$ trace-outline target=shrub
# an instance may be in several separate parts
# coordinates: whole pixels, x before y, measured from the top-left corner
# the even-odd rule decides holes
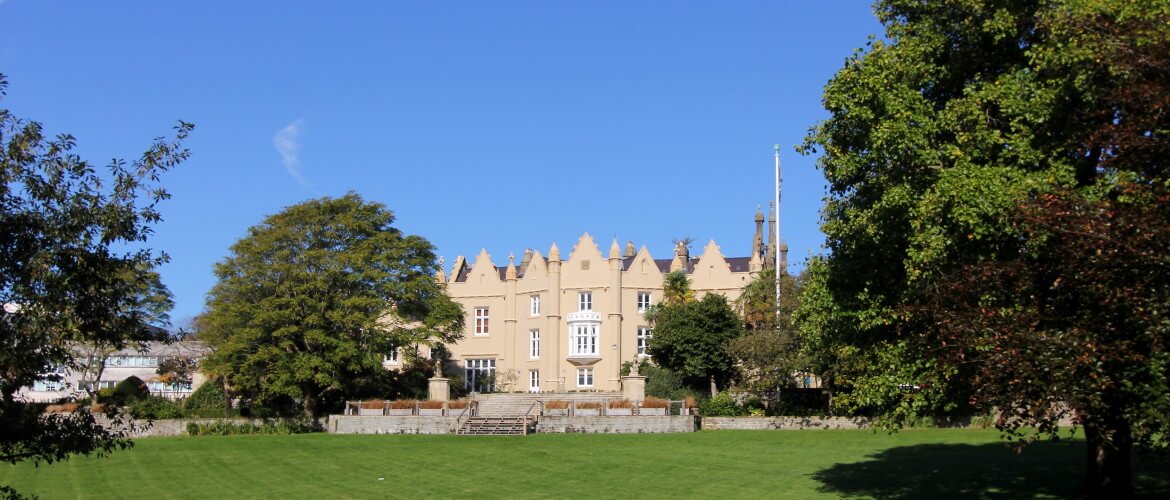
[[[181,418],[183,414],[178,403],[164,397],[158,396],[150,396],[133,402],[128,405],[128,411],[133,418],[151,420]]]
[[[416,402],[416,400],[410,399],[404,400],[395,400],[390,403],[390,409],[413,409]]]
[[[190,418],[225,418],[225,412],[224,408],[198,408],[196,409],[187,409],[183,410],[183,416]],[[236,409],[233,409],[228,413],[227,417],[240,417],[240,410]]]
[[[684,400],[684,406],[687,408],[696,408],[697,404],[695,398],[692,396],[687,396]]]
[[[561,400],[551,400],[544,403],[544,409],[567,409],[569,406],[569,401]]]
[[[443,401],[419,401],[419,409],[443,409]]]
[[[669,402],[668,400],[652,397],[647,397],[642,403],[642,408],[669,408]]]
[[[109,402],[121,406],[129,404],[136,401],[148,398],[150,393],[146,383],[136,376],[131,376],[114,385]]]
[[[363,401],[359,402],[359,407],[362,409],[381,409],[385,407],[386,400],[372,400],[368,401]]]
[[[705,416],[742,416],[747,414],[746,410],[736,403],[729,391],[723,391],[701,404],[701,413]]]
[[[602,404],[598,402],[590,402],[581,402],[576,404],[576,409],[598,409],[602,408]]]
[[[458,400],[453,400],[448,403],[450,409],[463,409],[467,408],[470,404],[470,400],[464,399],[456,399]]]
[[[226,406],[226,397],[222,387],[217,381],[209,381],[199,386],[183,403],[183,409],[188,410],[217,409],[221,411],[220,415],[222,416],[222,411]]]
[[[624,400],[614,400],[609,402],[608,405],[609,408],[620,409],[631,409],[634,407],[634,403],[631,401],[622,399]]]
[[[285,419],[280,421],[265,420],[260,423],[221,421],[206,423],[189,422],[187,426],[188,434],[192,436],[224,435],[249,435],[253,434],[284,435],[314,432],[316,429],[312,422],[294,419]]]

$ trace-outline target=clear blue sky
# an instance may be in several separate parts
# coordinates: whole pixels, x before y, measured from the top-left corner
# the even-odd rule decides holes
[[[0,70],[11,82],[3,106],[23,118],[41,121],[49,132],[75,134],[82,156],[99,165],[115,157],[132,159],[182,118],[198,127],[187,144],[194,156],[162,181],[173,194],[150,245],[171,254],[162,278],[176,296],[175,323],[202,311],[205,293],[215,283],[212,267],[251,226],[287,206],[311,198],[357,192],[394,210],[399,228],[428,238],[448,261],[486,249],[499,266],[529,246],[545,253],[554,241],[565,253],[586,230],[606,249],[613,238],[647,246],[657,258],[670,257],[672,238],[693,237],[695,253],[712,238],[729,257],[749,254],[755,208],[773,198],[773,143],[780,143],[784,172],[782,223],[794,271],[823,244],[817,221],[826,188],[814,159],[793,152],[808,128],[826,116],[820,101],[822,87],[853,50],[881,31],[866,1],[762,1],[722,2],[576,1],[424,2],[82,1],[0,0]]]

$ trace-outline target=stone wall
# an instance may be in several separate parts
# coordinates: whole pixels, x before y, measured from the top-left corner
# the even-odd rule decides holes
[[[116,430],[123,430],[130,429],[129,436],[133,438],[171,436],[187,436],[187,425],[192,422],[202,424],[222,422],[228,422],[239,425],[253,425],[258,426],[264,423],[264,420],[258,420],[238,418],[232,419],[171,419],[150,421],[140,420],[129,420],[129,426],[124,424],[119,426],[112,425],[110,421],[101,416],[95,416],[96,421],[108,428]]]
[[[366,416],[344,415],[330,415],[325,428],[327,432],[338,434],[453,434],[457,432],[458,417],[408,416]]]
[[[610,416],[578,417],[550,416],[546,415],[539,418],[536,433],[665,433],[692,432],[696,430],[696,418],[692,416],[664,416],[660,417],[638,416]]]
[[[816,429],[861,429],[870,427],[868,419],[861,417],[803,417],[780,416],[776,417],[702,417],[701,428],[705,430],[793,430]]]

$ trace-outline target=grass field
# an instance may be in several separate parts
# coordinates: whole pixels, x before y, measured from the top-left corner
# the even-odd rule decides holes
[[[84,457],[36,468],[30,465],[0,466],[0,483],[43,498],[257,498],[382,497],[409,498],[692,497],[715,498],[905,497],[966,498],[1071,497],[1078,491],[1085,448],[1080,440],[1035,444],[1019,456],[1003,445],[994,431],[912,429],[892,435],[862,431],[704,431],[691,434],[643,435],[533,435],[525,437],[307,435],[150,438],[137,440],[134,448],[103,459]],[[1142,497],[1170,497],[1170,463],[1138,461],[1138,488]]]

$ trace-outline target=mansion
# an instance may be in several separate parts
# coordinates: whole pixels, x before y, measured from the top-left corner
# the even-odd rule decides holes
[[[664,274],[675,271],[685,271],[696,297],[718,292],[733,302],[759,271],[774,261],[780,251],[781,269],[786,268],[787,247],[771,234],[766,246],[763,237],[764,217],[757,211],[755,236],[750,257],[725,257],[713,240],[696,257],[691,257],[685,244],[678,244],[671,259],[655,259],[644,245],[639,251],[629,242],[623,249],[615,239],[603,254],[590,234],[583,234],[565,257],[554,242],[546,255],[526,249],[519,263],[510,255],[506,266],[498,266],[484,250],[471,262],[460,255],[447,275],[442,269],[435,278],[453,300],[461,304],[466,312],[465,338],[450,347],[452,365],[446,368],[463,374],[466,387],[473,391],[518,391],[547,392],[620,390],[622,363],[645,357],[654,332],[643,314],[662,299]]]

